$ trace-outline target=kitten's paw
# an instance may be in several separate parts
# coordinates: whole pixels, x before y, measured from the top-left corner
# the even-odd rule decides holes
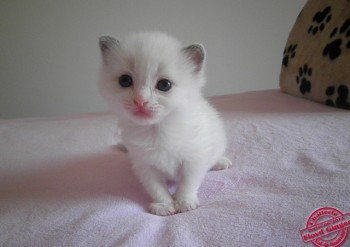
[[[196,197],[192,198],[180,199],[177,199],[175,202],[175,208],[178,213],[180,213],[196,209],[200,204],[198,198]]]
[[[152,203],[149,205],[149,209],[151,213],[157,215],[162,216],[166,216],[175,214],[176,212],[175,208],[173,203]]]
[[[232,166],[232,162],[227,158],[223,156],[219,159],[219,161],[210,169],[213,170],[221,170],[229,168]]]

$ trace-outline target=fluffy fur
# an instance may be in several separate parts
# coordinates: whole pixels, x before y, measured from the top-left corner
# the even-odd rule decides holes
[[[222,157],[226,144],[224,128],[217,112],[202,96],[201,89],[205,83],[204,70],[205,51],[202,45],[196,44],[184,47],[175,39],[163,33],[152,32],[134,34],[120,41],[110,36],[100,37],[100,46],[103,62],[101,73],[100,86],[103,95],[119,118],[119,125],[122,130],[123,141],[133,165],[134,172],[154,202],[149,205],[150,212],[157,215],[169,215],[194,209],[199,206],[197,191],[207,171],[211,169],[225,169],[232,165],[228,158]],[[165,79],[172,86],[168,91],[158,89],[158,82]],[[177,182],[176,192],[171,196],[166,183],[170,180]],[[132,85],[122,86],[120,80],[123,75],[127,75],[132,81]]]

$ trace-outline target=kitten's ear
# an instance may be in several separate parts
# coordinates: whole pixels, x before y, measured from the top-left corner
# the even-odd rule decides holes
[[[194,72],[197,73],[201,71],[202,70],[205,58],[205,51],[204,47],[200,44],[192,44],[182,49],[182,52],[188,57],[195,67],[194,68]]]
[[[120,44],[120,42],[115,38],[111,36],[101,36],[99,39],[99,45],[104,63],[107,63],[112,56],[115,55]]]

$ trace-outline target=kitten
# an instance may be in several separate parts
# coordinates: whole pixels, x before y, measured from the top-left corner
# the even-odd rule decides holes
[[[205,83],[204,71],[205,53],[202,45],[196,44],[184,47],[175,39],[165,34],[156,32],[134,34],[120,41],[110,36],[100,37],[99,42],[103,63],[101,71],[100,86],[102,94],[119,117],[119,126],[122,131],[123,141],[133,165],[134,172],[146,190],[153,200],[149,207],[151,213],[158,215],[166,215],[193,210],[199,206],[197,191],[208,170],[213,169],[225,169],[232,165],[231,161],[223,156],[226,144],[225,132],[218,114],[202,96],[201,90]],[[166,183],[170,180],[177,182],[176,192],[171,196]]]

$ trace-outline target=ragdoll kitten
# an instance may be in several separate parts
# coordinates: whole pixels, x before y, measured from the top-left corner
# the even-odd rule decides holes
[[[100,83],[102,94],[118,115],[124,145],[132,162],[134,172],[153,200],[149,207],[151,213],[158,215],[169,215],[194,209],[199,206],[197,191],[208,170],[213,169],[224,169],[231,166],[231,161],[223,156],[226,144],[225,133],[222,123],[217,113],[202,96],[201,89],[205,83],[205,79],[203,71],[205,56],[204,48],[198,44],[182,47],[178,41],[166,34],[149,32],[132,35],[121,41],[109,36],[100,37],[99,42],[103,60]],[[177,187],[174,196],[170,194],[166,183],[168,180],[177,181]]]

